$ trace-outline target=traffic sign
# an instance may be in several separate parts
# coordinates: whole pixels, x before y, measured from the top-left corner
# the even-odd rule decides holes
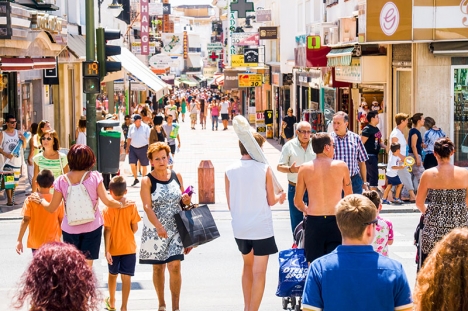
[[[262,86],[263,82],[263,75],[261,74],[238,74],[238,86],[241,87],[255,87]]]

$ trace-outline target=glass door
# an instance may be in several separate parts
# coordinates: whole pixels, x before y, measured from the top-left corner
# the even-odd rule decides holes
[[[451,127],[453,140],[455,145],[454,164],[463,167],[468,167],[468,88],[468,66],[458,66],[456,67],[452,67],[452,98],[453,102],[451,106],[453,115],[453,127]]]

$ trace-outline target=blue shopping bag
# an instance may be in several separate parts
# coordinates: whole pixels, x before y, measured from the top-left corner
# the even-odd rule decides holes
[[[298,296],[302,296],[303,291],[308,271],[308,265],[305,254],[304,249],[294,248],[279,252],[279,281],[276,296],[281,297]]]

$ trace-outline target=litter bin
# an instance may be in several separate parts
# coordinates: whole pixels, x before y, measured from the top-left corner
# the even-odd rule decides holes
[[[105,128],[111,128],[119,126],[119,122],[112,120],[103,120],[97,122],[97,130],[99,134],[97,142],[98,152],[97,159],[98,171],[102,173],[115,174],[119,171],[120,145],[121,137],[121,132],[114,130],[105,130]]]

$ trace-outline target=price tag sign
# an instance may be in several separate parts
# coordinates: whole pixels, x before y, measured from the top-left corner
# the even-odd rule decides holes
[[[241,87],[255,87],[262,86],[263,82],[263,75],[261,74],[239,74],[238,77],[238,86]]]

